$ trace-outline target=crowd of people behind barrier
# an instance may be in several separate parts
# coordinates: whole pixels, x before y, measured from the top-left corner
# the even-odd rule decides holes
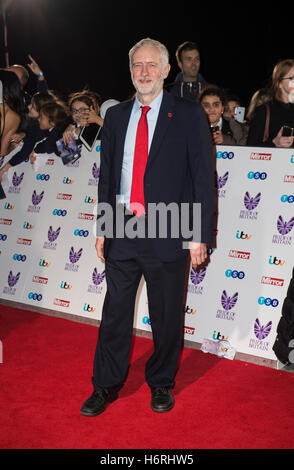
[[[0,199],[5,197],[1,184],[4,174],[11,168],[30,158],[31,164],[35,164],[37,158],[44,154],[53,153],[62,157],[67,150],[67,159],[63,159],[64,165],[77,156],[80,129],[93,123],[103,127],[103,118],[100,111],[101,99],[99,93],[87,89],[71,94],[66,103],[50,90],[44,75],[39,66],[30,55],[28,67],[37,79],[37,92],[31,97],[25,90],[30,73],[24,66],[14,65],[0,71],[0,78],[3,89],[3,99],[0,99],[0,120],[1,140],[0,163]],[[294,132],[294,59],[281,60],[274,68],[269,86],[256,91],[252,98],[246,113],[238,96],[214,84],[208,84],[200,72],[200,54],[198,44],[186,41],[177,48],[176,57],[180,71],[172,84],[166,86],[167,91],[183,99],[200,103],[205,111],[211,129],[214,145],[241,145],[289,148],[293,146]],[[16,153],[4,164],[4,157],[17,147]],[[115,100],[108,100],[112,105],[119,102]],[[71,148],[76,149],[71,155]]]

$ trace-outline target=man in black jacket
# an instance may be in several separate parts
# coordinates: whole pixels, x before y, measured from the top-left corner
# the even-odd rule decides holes
[[[107,111],[102,131],[100,176],[98,194],[98,218],[99,227],[103,209],[110,207],[114,213],[114,221],[118,210],[123,206],[125,227],[130,223],[151,225],[151,204],[180,207],[183,202],[190,208],[197,203],[201,203],[201,226],[198,239],[193,239],[189,246],[193,266],[204,263],[207,255],[206,244],[212,242],[213,232],[214,192],[211,137],[205,113],[200,105],[180,99],[163,90],[163,83],[169,72],[168,53],[164,45],[149,38],[141,41],[132,48],[129,54],[132,80],[137,92],[135,99],[118,104]],[[183,236],[171,237],[171,220],[167,217],[165,239],[156,232],[143,238],[121,238],[117,233],[122,227],[114,226],[114,236],[103,237],[102,229],[97,239],[96,247],[99,258],[105,261],[107,288],[95,356],[92,382],[95,390],[81,407],[81,415],[95,416],[103,412],[108,404],[116,399],[127,375],[132,338],[134,306],[138,286],[143,273],[147,287],[149,311],[154,344],[154,352],[147,362],[145,370],[146,380],[151,390],[151,409],[157,412],[167,412],[175,405],[172,393],[182,342],[183,328],[182,322],[185,279],[189,251],[183,248]],[[143,209],[142,217],[135,217],[133,211]]]
[[[187,99],[194,102],[198,100],[198,96],[206,85],[206,82],[199,71],[200,67],[200,54],[199,49],[196,43],[187,41],[177,47],[176,55],[177,63],[181,71],[177,76],[175,82],[166,89],[176,96]]]

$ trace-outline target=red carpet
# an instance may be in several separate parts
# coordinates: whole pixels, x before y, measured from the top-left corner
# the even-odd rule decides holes
[[[190,349],[184,349],[174,391],[176,406],[170,413],[156,414],[150,410],[150,392],[144,381],[144,365],[152,350],[152,340],[135,337],[129,374],[119,399],[107,408],[106,412],[95,418],[87,418],[79,415],[80,406],[92,391],[91,381],[92,363],[98,328],[0,305],[0,338],[3,344],[3,362],[0,366],[0,445],[1,449],[292,449],[294,444],[294,408],[293,404],[294,374],[238,361],[231,361]]]

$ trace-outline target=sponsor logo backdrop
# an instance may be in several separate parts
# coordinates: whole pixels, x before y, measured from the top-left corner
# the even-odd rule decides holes
[[[217,165],[216,244],[209,250],[210,263],[196,271],[190,268],[186,301],[183,306],[185,339],[202,343],[203,339],[227,339],[237,351],[275,360],[272,348],[276,335],[276,330],[294,262],[294,150],[269,149],[244,147],[217,147]],[[0,298],[100,320],[106,288],[104,265],[97,257],[95,249],[95,214],[97,206],[97,187],[99,179],[100,153],[100,142],[96,146],[92,152],[83,149],[81,158],[73,165],[64,166],[59,158],[53,155],[46,155],[37,171],[27,162],[9,170],[6,188],[7,199],[0,201],[0,263],[1,267]],[[134,328],[151,331],[145,282],[142,278],[137,297]]]

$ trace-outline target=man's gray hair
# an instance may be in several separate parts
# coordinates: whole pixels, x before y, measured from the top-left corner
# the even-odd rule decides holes
[[[150,38],[144,38],[137,43],[130,49],[129,54],[129,62],[130,70],[132,70],[132,59],[135,52],[140,48],[144,46],[152,46],[158,49],[160,53],[162,62],[162,66],[165,67],[169,64],[169,53],[165,45],[164,45],[158,41]]]

